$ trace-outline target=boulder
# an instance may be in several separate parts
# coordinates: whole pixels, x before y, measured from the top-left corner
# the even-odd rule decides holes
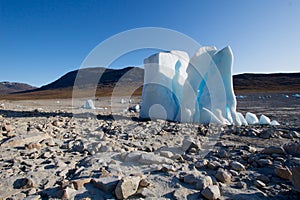
[[[115,189],[115,192],[117,199],[125,199],[132,195],[136,193],[141,179],[140,177],[126,177],[119,181]]]
[[[201,193],[206,199],[211,200],[215,200],[220,198],[221,196],[220,190],[218,186],[216,185],[211,185],[213,186],[209,186],[204,189]]]
[[[215,176],[217,180],[218,180],[223,183],[230,183],[231,181],[231,174],[223,169],[221,168],[220,167]]]
[[[106,192],[112,192],[116,187],[120,179],[120,177],[116,176],[109,176],[107,177],[103,177],[96,179],[92,179],[92,182],[95,186],[96,187]]]

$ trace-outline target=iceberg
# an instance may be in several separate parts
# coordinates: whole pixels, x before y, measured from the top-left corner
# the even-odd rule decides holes
[[[198,49],[190,59],[186,52],[178,51],[160,52],[149,57],[144,60],[144,85],[142,93],[142,99],[140,111],[140,119],[160,119],[172,121],[196,123],[209,123],[241,125],[256,124],[271,124],[270,119],[265,116],[261,116],[260,122],[254,113],[247,113],[245,118],[241,113],[236,111],[237,103],[233,88],[233,80],[232,76],[233,66],[233,54],[230,45],[218,51],[216,47],[212,46],[205,46]]]

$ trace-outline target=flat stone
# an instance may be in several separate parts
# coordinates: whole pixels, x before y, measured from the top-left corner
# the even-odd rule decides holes
[[[125,199],[132,195],[136,193],[141,179],[140,177],[126,177],[119,181],[115,189],[115,194],[118,200],[119,199]]]
[[[283,147],[279,146],[272,146],[268,147],[264,149],[263,149],[261,153],[265,154],[269,154],[270,155],[275,153],[276,154],[285,155],[286,153]]]
[[[258,188],[262,188],[266,186],[266,184],[259,180],[255,180],[254,183],[254,185]]]
[[[238,171],[244,171],[245,170],[245,166],[242,164],[236,161],[232,161],[234,162],[230,162],[232,163],[230,164],[232,169]]]
[[[260,167],[264,167],[272,165],[272,161],[269,159],[260,159],[256,161],[257,163]]]
[[[75,189],[78,190],[84,187],[85,184],[90,183],[91,179],[92,178],[83,178],[85,179],[81,179],[73,180],[72,182],[74,186]]]
[[[134,152],[129,152],[126,156],[124,160],[124,162],[135,162],[139,160],[141,156],[142,153],[140,152],[132,151]]]
[[[137,192],[139,194],[143,197],[149,199],[147,198],[152,199],[157,199],[159,198],[158,194],[156,194],[154,190],[150,190],[152,189],[145,187],[140,188]]]
[[[171,158],[175,155],[170,151],[160,151],[160,154],[162,157]]]
[[[201,193],[206,199],[211,200],[215,200],[221,197],[220,190],[218,186],[214,185],[210,186],[209,186],[204,189]]]
[[[106,192],[112,192],[116,187],[120,179],[120,177],[116,176],[109,176],[107,177],[103,177],[96,179],[92,179],[92,182],[95,186],[96,187]]]
[[[183,177],[183,181],[188,184],[195,184],[199,181],[198,177],[197,177],[193,174],[188,174]]]
[[[26,143],[27,144],[35,142],[41,142],[39,141],[52,137],[47,134],[43,133],[31,133],[33,134],[23,135],[17,136],[10,139],[1,144],[1,147],[18,147],[16,146],[24,147]]]
[[[173,162],[172,160],[164,157],[162,157],[153,153],[142,153],[140,159],[137,161],[141,164],[149,165],[154,164],[172,164]]]
[[[279,177],[283,179],[289,180],[292,174],[292,173],[288,167],[284,167],[278,166],[280,167],[276,167],[274,170],[275,174]]]
[[[184,188],[179,188],[175,190],[174,189],[173,195],[175,200],[186,200],[188,195],[191,193],[191,190]]]

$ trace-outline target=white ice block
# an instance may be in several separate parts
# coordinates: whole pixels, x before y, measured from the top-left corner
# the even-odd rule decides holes
[[[270,118],[264,115],[261,115],[259,121],[260,124],[265,125],[270,125],[271,123],[271,122]]]
[[[242,114],[243,113],[237,112],[237,116],[238,116],[241,122],[241,125],[248,125],[247,121],[246,120]]]
[[[85,107],[87,109],[95,109],[95,107],[93,101],[90,99],[89,98],[86,102]]]
[[[260,123],[259,122],[259,121],[256,115],[250,112],[247,112],[246,115],[246,117],[245,117],[248,124],[252,125]]]
[[[160,119],[183,122],[204,123],[232,124],[238,126],[252,124],[271,124],[270,119],[263,115],[258,119],[255,114],[248,112],[245,117],[240,113],[236,111],[237,103],[233,88],[233,80],[232,75],[234,58],[231,48],[228,46],[218,51],[214,46],[206,46],[198,49],[194,55],[189,59],[187,52],[179,51],[162,52],[151,56],[144,60],[144,84],[140,114],[140,118],[153,119]]]

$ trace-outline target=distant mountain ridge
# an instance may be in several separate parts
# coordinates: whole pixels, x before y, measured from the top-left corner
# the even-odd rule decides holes
[[[300,92],[300,73],[280,73],[264,74],[244,73],[246,74],[242,74],[234,75],[233,78],[234,86],[235,90],[240,91],[254,92],[257,91],[283,91],[281,92],[287,91]]]
[[[144,69],[136,67],[128,67],[121,69],[110,69],[98,67],[99,68],[85,68],[69,72],[64,75],[55,81],[39,88],[34,88],[30,85],[19,90],[11,90],[15,94],[10,94],[3,97],[2,98],[22,99],[27,98],[31,99],[34,98],[38,99],[43,98],[72,98],[72,93],[74,84],[81,90],[83,98],[87,94],[85,90],[93,89],[97,86],[96,96],[110,96],[116,85],[122,89],[125,93],[132,90],[133,87],[135,91],[135,95],[141,95],[144,78]],[[236,93],[261,92],[295,92],[300,93],[300,73],[286,73],[264,74],[253,74],[248,73],[244,74],[233,75],[234,89]]]
[[[36,87],[23,83],[12,82],[4,81],[2,82],[0,82],[0,94],[2,94],[2,95],[16,92],[20,92],[30,90],[36,89]]]
[[[134,67],[128,67],[121,69],[111,69],[100,67],[96,68],[85,68],[77,70],[72,71],[67,73],[60,78],[53,82],[36,89],[33,91],[49,90],[67,88],[73,87],[75,85],[84,87],[89,86],[94,86],[98,81],[98,85],[113,85],[119,81],[126,82],[134,82],[143,83],[144,71],[142,68]]]

